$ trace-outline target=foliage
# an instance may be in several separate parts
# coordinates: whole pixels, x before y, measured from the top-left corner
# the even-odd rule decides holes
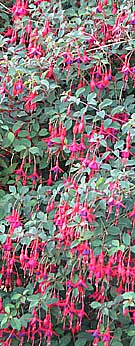
[[[135,219],[134,189],[135,179],[134,171],[135,163],[134,151],[135,139],[135,97],[134,93],[135,77],[135,7],[132,1],[120,0],[116,2],[109,0],[95,1],[16,0],[10,9],[5,5],[0,4],[4,26],[0,31],[0,175],[0,342],[2,346],[46,345],[50,346],[110,346],[133,346],[135,341]]]

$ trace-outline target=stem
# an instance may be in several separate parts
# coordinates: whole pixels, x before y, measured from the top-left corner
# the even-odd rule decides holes
[[[0,2],[0,6],[4,7],[8,12],[12,12],[11,9],[10,9],[4,5],[4,4]]]

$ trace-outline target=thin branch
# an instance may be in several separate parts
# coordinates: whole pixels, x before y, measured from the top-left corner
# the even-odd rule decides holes
[[[8,12],[12,12],[11,9],[10,9],[0,2],[0,6],[4,7]]]

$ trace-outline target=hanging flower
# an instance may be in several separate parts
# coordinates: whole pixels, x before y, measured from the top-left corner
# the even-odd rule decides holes
[[[13,88],[13,95],[16,96],[22,93],[24,89],[24,86],[21,78],[15,82]]]

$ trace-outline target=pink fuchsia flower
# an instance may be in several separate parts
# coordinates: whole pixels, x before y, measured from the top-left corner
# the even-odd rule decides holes
[[[11,215],[8,216],[4,219],[7,220],[9,222],[10,226],[9,233],[12,234],[13,234],[15,229],[21,226],[22,226],[22,224],[20,220],[20,216],[17,211],[18,210],[13,210]]]

